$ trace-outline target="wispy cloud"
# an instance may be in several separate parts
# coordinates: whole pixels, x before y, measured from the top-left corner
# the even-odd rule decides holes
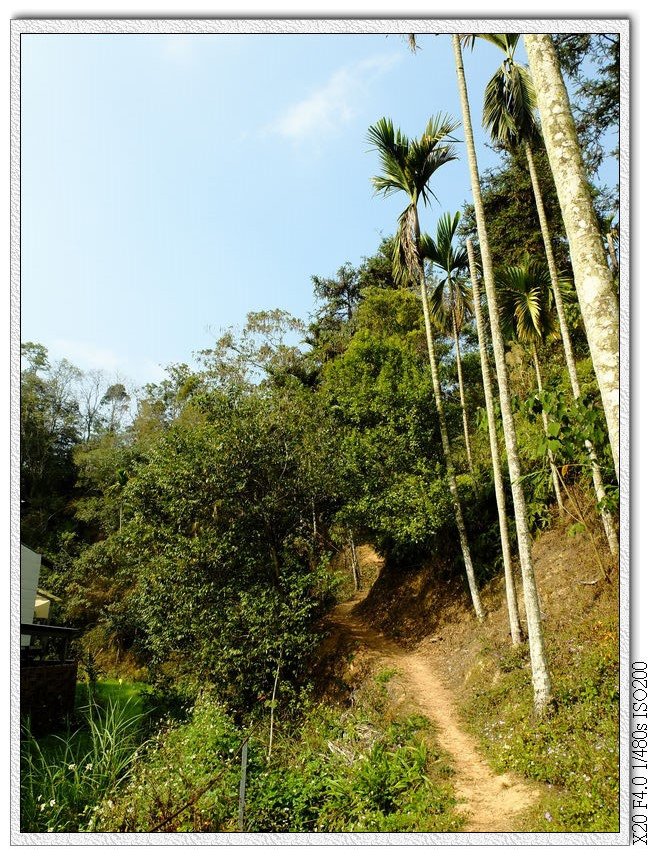
[[[102,369],[108,371],[115,371],[123,365],[120,358],[111,350],[107,349],[81,341],[64,339],[55,339],[52,344],[53,354],[66,358],[73,363],[85,369]]]
[[[85,372],[91,369],[101,370],[117,380],[130,383],[134,386],[140,386],[146,383],[158,383],[166,376],[166,372],[162,364],[145,356],[122,355],[118,356],[113,350],[89,343],[84,341],[58,338],[52,341],[50,356],[54,359],[65,358]]]
[[[320,139],[337,134],[354,119],[372,83],[393,68],[401,59],[401,54],[393,53],[373,56],[353,65],[341,67],[333,73],[325,84],[315,90],[305,98],[289,106],[271,123],[264,128],[264,133],[278,135],[297,144],[316,138]]]

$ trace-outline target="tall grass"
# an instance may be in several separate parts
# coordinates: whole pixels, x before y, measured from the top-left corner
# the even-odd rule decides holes
[[[47,747],[26,729],[21,750],[21,832],[80,832],[87,826],[99,804],[117,790],[129,775],[138,753],[143,714],[134,712],[129,700],[123,703],[108,701],[105,707],[92,702],[82,710],[85,722],[83,727],[65,735],[49,737]]]

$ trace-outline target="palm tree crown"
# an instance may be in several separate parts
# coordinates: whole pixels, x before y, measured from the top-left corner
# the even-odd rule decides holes
[[[541,138],[535,115],[537,101],[534,87],[527,69],[515,61],[514,55],[520,36],[516,34],[480,34],[481,38],[497,46],[505,53],[506,57],[487,85],[484,98],[483,125],[488,131],[494,141],[502,144],[510,151],[514,150],[523,142],[536,143]]]
[[[501,322],[506,338],[517,338],[521,343],[530,344],[541,344],[554,329],[555,321],[552,312],[552,296],[550,279],[547,269],[533,260],[526,254],[519,265],[501,268],[496,275],[496,282]]]
[[[383,118],[368,129],[368,141],[378,151],[383,174],[371,178],[375,191],[386,196],[399,191],[406,193],[410,200],[409,204],[399,217],[393,259],[393,268],[396,280],[404,282],[411,278],[419,279],[422,271],[422,258],[420,250],[420,232],[416,206],[420,198],[426,206],[434,195],[429,185],[432,176],[441,166],[457,158],[451,135],[458,126],[457,122],[447,115],[438,114],[430,119],[422,136],[417,139],[410,139],[394,126],[390,119]]]
[[[453,216],[448,213],[443,214],[438,221],[435,241],[427,234],[421,234],[420,247],[422,258],[431,261],[436,268],[445,274],[434,286],[432,296],[432,312],[439,325],[445,329],[460,331],[468,315],[472,311],[471,290],[467,279],[461,275],[468,267],[468,258],[466,248],[454,245],[455,234],[460,218],[459,211]]]

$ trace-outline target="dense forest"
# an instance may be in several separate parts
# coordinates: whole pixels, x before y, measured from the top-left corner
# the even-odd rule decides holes
[[[87,690],[100,708],[89,712],[93,735],[113,718],[117,765],[94,777],[95,760],[77,755],[70,731],[51,749],[28,734],[24,741],[22,831],[228,831],[237,829],[241,749],[249,754],[245,827],[249,831],[463,831],[452,760],[428,727],[423,711],[400,716],[390,709],[394,671],[383,670],[350,690],[327,648],[333,607],[370,590],[369,602],[391,608],[404,575],[426,571],[432,587],[474,621],[469,631],[489,654],[492,610],[503,608],[506,638],[497,648],[513,690],[481,691],[472,731],[478,739],[506,713],[508,699],[523,699],[512,758],[482,743],[493,766],[574,791],[574,798],[543,807],[535,828],[614,831],[617,827],[617,677],[615,641],[608,656],[584,649],[577,692],[563,680],[556,634],[570,624],[553,620],[553,605],[544,601],[535,544],[551,532],[588,550],[596,584],[601,606],[588,627],[600,627],[606,614],[617,628],[618,538],[618,190],[596,185],[606,137],[618,123],[618,36],[492,34],[452,39],[459,86],[458,118],[437,114],[412,138],[386,117],[369,127],[367,140],[377,159],[368,195],[398,195],[404,207],[392,235],[331,274],[312,276],[314,312],[306,322],[278,309],[250,313],[244,327],[230,329],[187,364],[169,365],[164,381],[138,389],[99,370],[81,370],[34,341],[21,345],[21,542],[43,555],[42,586],[58,597],[53,622],[80,629],[76,649]],[[499,158],[498,167],[479,176],[462,61],[478,37],[493,43],[495,74],[486,84],[483,120]],[[474,196],[449,214],[436,208],[436,180],[449,162],[466,158]],[[589,715],[603,744],[602,783],[569,781],[568,773],[590,773],[575,727]],[[131,684],[140,715],[130,717],[101,695],[102,678]],[[551,747],[566,755],[566,773],[544,767]],[[434,50],[419,35],[414,50]],[[515,59],[523,43],[529,67]],[[408,635],[384,627],[406,646]],[[379,563],[370,579],[369,554]]]

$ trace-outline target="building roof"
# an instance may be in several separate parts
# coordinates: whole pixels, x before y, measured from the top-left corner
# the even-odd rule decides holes
[[[45,599],[51,601],[58,602],[62,602],[62,599],[47,591],[41,588],[37,588],[37,596],[40,596]]]

